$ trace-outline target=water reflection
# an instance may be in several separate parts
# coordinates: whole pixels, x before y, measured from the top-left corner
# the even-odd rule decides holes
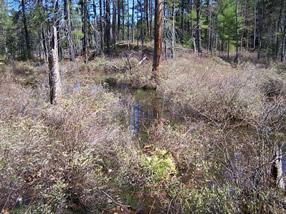
[[[76,80],[73,87],[73,92],[79,92],[81,88],[81,85],[79,80]]]
[[[132,89],[124,85],[117,85],[117,87],[111,87],[105,84],[97,83],[93,83],[89,86],[91,95],[95,95],[99,92],[105,89],[116,93],[119,98],[124,106],[128,109],[129,121],[129,129],[132,135],[139,137],[139,138],[146,133],[148,129],[158,118],[162,113],[162,106],[161,100],[156,97],[156,91],[152,90]],[[77,93],[81,91],[82,85],[80,80],[76,80],[73,85],[72,89],[73,93]]]
[[[99,92],[103,90],[103,86],[101,85],[96,84],[92,84],[91,89],[91,94],[94,95],[95,95]]]
[[[132,134],[138,134],[140,129],[141,110],[141,106],[139,102],[140,101],[135,101],[132,106],[131,108],[130,117],[130,130]]]

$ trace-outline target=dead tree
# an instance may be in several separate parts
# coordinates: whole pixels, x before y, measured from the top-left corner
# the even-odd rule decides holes
[[[58,52],[57,34],[57,30],[55,26],[53,26],[51,32],[52,35],[51,36],[50,48],[48,60],[49,68],[49,76],[50,96],[50,103],[52,104],[56,104],[59,102],[61,95],[61,82],[59,69]]]
[[[274,160],[272,164],[271,174],[276,183],[277,187],[283,190],[285,189],[285,185],[283,177],[282,162],[282,150],[280,145],[276,144],[274,148]]]

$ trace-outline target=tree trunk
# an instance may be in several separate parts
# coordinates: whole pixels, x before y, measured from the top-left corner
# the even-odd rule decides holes
[[[122,39],[124,42],[125,38],[125,6],[124,2],[125,4],[124,0],[121,0],[122,4],[121,7],[122,5]]]
[[[115,47],[116,41],[116,33],[117,35],[116,30],[116,1],[114,0],[112,0],[112,42],[114,47]]]
[[[149,37],[149,16],[148,3],[149,1],[148,0],[144,0],[144,7],[145,15],[146,29],[146,36]]]
[[[234,59],[234,63],[238,63],[238,59],[239,55],[238,53],[239,49],[238,51],[239,47],[239,39],[238,24],[238,4],[237,0],[236,1],[236,10],[235,14],[236,18],[236,54]]]
[[[161,51],[162,47],[162,20],[163,4],[163,0],[155,0],[155,26],[154,41],[154,45],[153,64],[153,74],[156,79],[158,71],[158,70],[160,62]]]
[[[50,44],[49,58],[48,61],[50,73],[49,74],[50,95],[50,103],[52,104],[56,104],[59,102],[61,95],[61,83],[59,70],[58,53],[57,33],[57,30],[55,26],[53,26],[52,29],[52,38]]]
[[[201,47],[201,40],[200,36],[201,38],[200,31],[200,0],[196,0],[196,31],[195,38],[196,42],[197,52],[200,53],[202,52]]]
[[[118,40],[122,39],[121,38],[120,35],[120,31],[121,25],[120,27],[121,21],[121,12],[120,14],[121,10],[121,0],[117,0],[117,30]],[[134,1],[133,4],[134,6]]]
[[[94,37],[95,47],[96,53],[99,49],[99,47],[98,42],[99,44],[98,37],[99,39],[98,34],[97,19],[97,13],[95,0],[93,0],[93,5],[94,21]]]
[[[103,18],[102,14],[103,16],[102,11],[102,1],[104,0],[99,0],[99,11],[100,15],[99,13],[100,17],[100,42],[101,46],[100,50],[102,54],[104,47],[103,29],[103,25],[102,16]]]
[[[25,1],[23,0],[21,0],[21,6],[22,10],[23,22],[25,37],[26,48],[27,54],[27,58],[30,59],[32,58],[31,50],[30,41],[30,35],[28,29],[26,16],[25,5]]]
[[[141,8],[140,17],[141,20],[140,31],[141,47],[143,50],[144,40],[144,27],[143,23],[144,17],[144,7],[142,3],[140,3],[140,10]]]
[[[277,187],[283,190],[285,189],[285,185],[283,177],[282,162],[282,152],[281,145],[275,145],[274,150],[274,160],[272,165],[271,174],[276,183]]]
[[[72,36],[71,16],[70,9],[70,0],[64,0],[64,16],[65,20],[66,28],[67,37],[69,50],[70,60],[73,61],[75,60],[75,56],[74,47]]]
[[[46,37],[45,32],[43,26],[41,31],[42,37],[42,44],[44,53],[45,61],[46,62],[48,62],[48,54],[46,42],[47,42],[46,39]]]
[[[53,22],[57,29],[57,35],[58,41],[57,39],[58,45],[58,56],[59,62],[62,58],[62,49],[60,45],[60,15],[59,0],[55,0],[55,8],[54,15],[55,13],[54,20]]]
[[[110,52],[110,0],[106,0],[106,11],[105,18],[106,24],[105,31],[105,35],[107,50],[108,55]]]
[[[152,28],[153,30],[152,25],[152,16],[153,12],[152,7],[153,9],[153,3],[152,2],[154,1],[150,0],[149,1],[149,15],[150,13],[149,22],[149,27],[150,33],[149,31],[150,38],[151,40],[152,34]]]
[[[82,25],[83,39],[82,44],[83,50],[82,50],[85,63],[87,63],[88,59],[88,31],[87,27],[88,29],[87,10],[87,0],[83,0],[82,5],[82,11],[83,27]]]
[[[177,1],[173,0],[173,4],[172,17],[172,48],[171,46],[172,52],[172,58],[176,57],[175,56],[175,48],[176,38],[175,23],[176,16],[175,12],[176,6],[176,2]]]
[[[135,5],[135,1],[133,0],[132,3],[132,43],[134,43],[134,26],[135,28],[134,21],[134,17]]]
[[[209,28],[205,29],[205,33],[206,47],[207,51],[209,51],[209,44],[210,42],[209,37],[209,33],[210,17],[210,0],[206,0],[206,22],[208,26],[208,27]]]
[[[253,37],[253,48],[255,51],[256,47],[257,31],[257,5],[256,1],[258,0],[254,0],[254,22]]]
[[[181,14],[180,21],[180,27],[181,29],[180,28],[182,36],[181,39],[181,44],[183,42],[184,38],[184,0],[181,0],[181,12],[180,16]]]

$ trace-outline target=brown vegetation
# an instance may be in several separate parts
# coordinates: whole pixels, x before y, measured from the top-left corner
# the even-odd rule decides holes
[[[275,177],[271,177],[271,167],[275,160],[275,146],[282,146],[285,139],[285,115],[286,107],[284,74],[273,69],[258,69],[250,64],[241,65],[236,68],[218,58],[205,56],[200,57],[184,53],[184,58],[178,54],[178,58],[163,63],[158,93],[164,100],[164,106],[173,117],[164,118],[164,113],[147,131],[147,144],[140,146],[138,139],[131,135],[128,129],[128,112],[123,100],[117,94],[109,92],[99,85],[98,74],[105,82],[105,77],[117,78],[117,75],[135,75],[134,80],[141,81],[139,72],[151,70],[150,63],[138,66],[137,61],[130,71],[105,70],[112,62],[117,67],[126,65],[126,58],[109,60],[100,57],[86,65],[73,62],[64,62],[61,67],[63,82],[63,100],[56,106],[49,105],[48,98],[49,91],[46,66],[33,66],[28,63],[15,63],[14,67],[1,65],[0,78],[0,142],[0,179],[0,208],[14,212],[58,212],[62,213],[66,211],[90,213],[176,213],[180,211],[187,213],[283,213],[285,204],[283,193],[276,188]],[[79,89],[74,85],[77,81],[81,84]]]

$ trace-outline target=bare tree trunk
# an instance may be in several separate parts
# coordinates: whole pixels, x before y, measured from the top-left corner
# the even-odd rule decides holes
[[[134,0],[132,2],[132,43],[134,43],[134,26],[135,28],[134,21],[134,16],[135,4]]]
[[[41,30],[42,38],[42,43],[44,54],[45,62],[48,62],[48,54],[46,42],[47,42],[46,39],[46,37],[45,32],[43,26]]]
[[[99,0],[99,11],[100,15],[99,13],[100,17],[100,40],[101,47],[100,49],[102,54],[104,48],[104,44],[103,31],[103,27],[102,14],[103,16],[102,11],[102,1],[104,0]]]
[[[237,0],[236,1],[236,10],[235,14],[236,18],[236,54],[234,59],[234,63],[238,63],[239,53],[238,55],[239,47],[239,39],[238,24],[238,4]]]
[[[201,38],[200,31],[200,9],[201,11],[200,6],[200,0],[196,0],[196,15],[197,13],[196,18],[196,32],[195,37],[197,49],[197,52],[200,53],[202,52],[201,47],[201,40],[200,36]]]
[[[105,22],[106,20],[105,35],[107,50],[108,55],[110,52],[110,0],[106,0],[106,9],[105,20],[106,18]]]
[[[82,25],[83,39],[82,44],[83,50],[82,50],[84,58],[85,63],[87,63],[88,59],[88,31],[87,27],[88,29],[87,17],[88,19],[87,14],[87,0],[83,0],[82,5],[82,11],[83,27]]]
[[[57,35],[58,41],[57,39],[58,45],[58,54],[59,62],[62,58],[62,49],[60,45],[60,15],[59,0],[55,0],[55,9],[54,14],[55,12],[54,20],[53,22],[57,29]]]
[[[122,39],[121,38],[120,35],[120,31],[121,25],[120,27],[121,21],[121,12],[120,14],[121,8],[121,0],[117,0],[117,29],[118,33],[117,31],[118,36],[118,40]],[[134,6],[134,1],[133,4]]]
[[[27,58],[30,59],[32,58],[31,50],[30,41],[30,35],[28,29],[26,16],[25,5],[25,1],[23,0],[21,0],[21,6],[22,10],[23,22],[25,37],[26,46],[27,52]]]
[[[144,17],[144,6],[140,1],[140,10],[141,8],[140,16],[141,20],[140,31],[141,47],[143,50],[144,40],[144,27],[143,23]]]
[[[93,0],[93,5],[94,21],[94,36],[95,48],[96,52],[100,49],[99,46],[99,37],[97,22],[97,15],[96,4],[95,0]]]
[[[276,183],[277,187],[284,190],[285,189],[285,185],[283,177],[282,162],[282,152],[281,145],[276,144],[274,148],[274,161],[272,165],[272,167],[271,174],[274,179]]]
[[[50,95],[50,103],[52,104],[56,104],[59,102],[61,95],[61,83],[59,70],[58,53],[57,33],[57,30],[55,26],[53,26],[52,29],[52,37],[50,46],[51,50],[49,52],[49,57],[48,61],[50,73],[49,74]]]
[[[122,4],[121,7],[122,5],[122,39],[124,42],[125,38],[125,4],[124,0],[121,0]]]
[[[117,35],[116,30],[116,0],[112,0],[112,42],[114,47],[115,47],[116,41],[116,33]]]
[[[155,78],[156,80],[160,61],[161,52],[162,46],[162,20],[163,4],[163,0],[155,0],[155,26],[154,41],[154,45],[153,64],[153,75]]]
[[[255,51],[256,47],[257,31],[257,3],[256,1],[258,0],[254,0],[254,23],[253,38],[253,48]]]
[[[286,25],[284,28],[284,32],[282,41],[281,44],[282,42],[281,47],[281,52],[280,61],[283,62],[284,62],[285,58],[285,52],[286,38]],[[285,19],[286,21],[286,16]]]
[[[184,38],[183,39],[184,35],[184,8],[185,4],[183,3],[186,1],[182,0],[181,1],[181,12],[180,16],[181,14],[180,21],[180,28],[182,36],[181,39],[181,43],[183,42]]]
[[[175,12],[176,8],[176,2],[177,1],[173,0],[173,4],[172,19],[172,48],[171,46],[172,52],[172,58],[176,57],[175,56],[175,48],[176,38],[175,23],[176,16]]]
[[[70,60],[73,61],[75,60],[75,56],[74,47],[72,36],[71,21],[70,4],[70,0],[64,0],[64,15],[66,27],[67,37],[69,50]]]
[[[149,12],[150,16],[149,21],[150,23],[149,24],[150,34],[149,32],[150,38],[151,40],[152,34],[152,28],[153,30],[152,25],[152,16],[153,12],[152,7],[153,9],[153,2],[152,4],[153,0],[149,0]]]
[[[148,0],[144,0],[144,10],[145,14],[146,28],[146,36],[149,37],[149,15],[148,4]]]
[[[210,19],[210,0],[207,0],[206,3],[206,14],[207,12],[206,17],[206,22],[208,26],[207,30],[206,28],[205,31],[206,47],[207,51],[209,51],[209,45],[210,47],[209,43],[210,43],[209,37],[209,33]]]
[[[127,37],[128,45],[129,47],[130,37],[130,19],[129,15],[130,17],[129,6],[129,0],[128,0],[126,4],[127,4]]]

